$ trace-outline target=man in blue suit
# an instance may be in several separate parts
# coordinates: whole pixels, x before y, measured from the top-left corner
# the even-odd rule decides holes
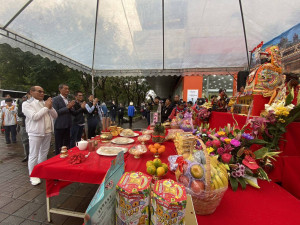
[[[60,153],[60,148],[63,146],[67,146],[69,149],[70,141],[70,130],[72,123],[71,109],[74,105],[76,101],[73,100],[69,102],[67,98],[69,93],[69,89],[68,85],[64,84],[60,84],[59,87],[60,95],[57,96],[53,98],[53,107],[57,112],[58,116],[56,120],[55,121],[54,127],[55,139],[55,151],[56,155]]]

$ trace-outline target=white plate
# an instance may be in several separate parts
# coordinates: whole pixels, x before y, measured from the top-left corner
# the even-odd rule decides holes
[[[111,139],[111,143],[122,145],[129,144],[134,142],[134,139],[129,138],[125,137],[119,137],[117,138],[116,138],[112,140]],[[123,141],[120,140],[124,140],[122,139],[126,140],[125,139],[127,140],[123,142]]]
[[[123,137],[136,137],[140,135],[138,133],[134,133],[134,135],[132,136],[126,136],[121,133],[120,132],[120,136]]]
[[[107,146],[103,146],[99,148],[96,152],[97,154],[105,156],[114,156],[118,155],[119,152],[122,151],[125,153],[126,153],[128,149],[123,147],[119,147]]]

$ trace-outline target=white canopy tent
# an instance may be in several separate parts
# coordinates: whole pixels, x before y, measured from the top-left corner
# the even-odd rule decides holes
[[[95,75],[107,76],[122,75],[179,75],[183,69],[187,71],[193,69],[247,67],[247,58],[244,33],[239,0],[84,0],[0,0],[0,43],[7,43],[13,47],[17,47],[25,51],[29,51],[87,73],[95,71]],[[262,41],[267,41],[300,22],[300,0],[241,0],[248,46],[250,50]]]

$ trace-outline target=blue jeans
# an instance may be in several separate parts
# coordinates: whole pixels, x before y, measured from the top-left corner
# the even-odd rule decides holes
[[[4,126],[5,132],[6,143],[9,144],[11,143],[11,140],[12,139],[13,144],[14,143],[16,143],[16,126],[18,125],[12,125],[8,126]],[[11,135],[11,139],[10,140],[10,137]]]
[[[76,146],[76,142],[80,141],[82,136],[84,126],[80,126],[77,124],[73,124],[71,128],[70,135],[70,148],[72,148]]]

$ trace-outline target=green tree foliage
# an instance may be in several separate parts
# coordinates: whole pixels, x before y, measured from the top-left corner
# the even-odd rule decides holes
[[[49,96],[54,96],[58,94],[58,85],[61,83],[65,83],[69,85],[71,94],[78,90],[82,91],[87,96],[92,93],[92,79],[91,75],[76,71],[54,61],[34,55],[29,52],[23,52],[19,49],[15,49],[6,44],[0,44],[0,74],[1,88],[6,89],[22,91],[27,91],[31,86],[36,85],[42,86]],[[117,104],[122,103],[127,106],[131,100],[136,105],[140,105],[145,99],[146,94],[151,88],[146,80],[142,77],[95,77],[95,94],[101,101],[110,102],[114,100]]]

